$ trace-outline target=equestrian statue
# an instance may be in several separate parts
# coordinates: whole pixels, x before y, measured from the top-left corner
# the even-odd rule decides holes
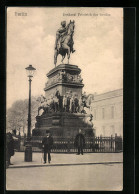
[[[73,39],[75,24],[74,25],[75,21],[73,20],[72,22],[70,19],[70,23],[66,26],[66,21],[62,21],[61,24],[61,28],[57,30],[56,35],[55,47],[54,56],[54,63],[56,67],[57,60],[57,56],[60,54],[62,57],[61,63],[62,62],[63,64],[63,61],[67,53],[68,64],[69,64],[70,52],[74,53],[76,51],[73,48],[74,43]]]

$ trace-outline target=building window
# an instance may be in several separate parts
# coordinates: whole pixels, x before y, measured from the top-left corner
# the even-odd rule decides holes
[[[112,106],[111,109],[111,118],[114,119],[114,106]]]
[[[102,119],[106,118],[105,117],[105,110],[106,109],[102,108]]]

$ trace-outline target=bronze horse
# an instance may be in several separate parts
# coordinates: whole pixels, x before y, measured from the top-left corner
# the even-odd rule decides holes
[[[69,64],[70,53],[72,52],[73,46],[73,41],[74,27],[75,29],[74,19],[72,22],[70,19],[70,23],[67,25],[67,29],[64,35],[62,36],[61,41],[60,47],[59,49],[57,45],[57,49],[55,49],[54,58],[54,63],[56,67],[57,60],[57,56],[60,54],[62,57],[61,63],[62,62],[63,64],[63,61],[67,53],[68,63]]]

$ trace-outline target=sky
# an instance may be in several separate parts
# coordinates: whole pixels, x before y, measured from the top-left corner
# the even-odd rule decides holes
[[[56,31],[60,28],[60,24],[64,19],[68,24],[70,20],[75,20],[74,45],[76,52],[72,54],[69,63],[73,65],[77,65],[82,70],[81,73],[85,87],[83,89],[87,94],[92,93],[101,93],[118,89],[123,87],[123,8],[65,8],[67,7],[60,8],[48,7],[50,8],[42,7],[9,7],[7,10],[7,81],[7,108],[10,108],[15,100],[28,99],[28,80],[25,68],[31,64],[37,69],[32,81],[32,95],[34,96],[44,94],[44,88],[47,81],[46,75],[54,66],[54,46],[56,35]],[[59,56],[57,65],[60,64],[61,56]],[[63,63],[67,63],[66,57]],[[20,12],[22,16],[17,16]],[[69,15],[74,13],[74,16]]]

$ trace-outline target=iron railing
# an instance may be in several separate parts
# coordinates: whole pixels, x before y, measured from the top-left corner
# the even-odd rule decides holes
[[[95,138],[89,137],[85,137],[85,143],[84,152],[98,153],[113,152],[122,152],[123,150],[123,142],[122,137],[118,136],[112,137],[114,136],[109,137],[105,137],[99,136],[101,137],[93,137]],[[77,148],[74,146],[74,142],[75,138],[67,137],[58,137],[54,136],[53,139],[53,146],[51,150],[51,152],[56,153],[73,153],[77,152]],[[42,142],[43,136],[33,136],[31,140],[32,146],[32,150],[35,152],[41,152],[42,150]],[[25,149],[25,142],[26,142],[25,138],[21,137],[19,142],[17,143],[21,146],[18,146],[18,151],[24,151]]]

